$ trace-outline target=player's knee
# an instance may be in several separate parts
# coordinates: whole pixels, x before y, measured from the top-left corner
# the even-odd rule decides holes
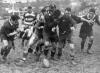
[[[94,36],[92,36],[91,35],[90,40],[93,40],[94,38]]]
[[[89,42],[89,44],[93,44],[93,39],[90,39]]]
[[[7,56],[9,53],[11,49],[11,46],[4,46],[1,50],[1,55]]]
[[[49,41],[45,41],[45,46],[49,46],[50,42]]]
[[[23,53],[23,54],[27,54],[29,52],[25,50]]]
[[[8,46],[5,52],[5,56],[7,56],[10,52],[11,48],[12,47]]]
[[[69,44],[69,45],[71,49],[74,49],[75,47],[76,46],[72,43]]]
[[[8,46],[8,41],[7,40],[3,40],[3,42],[4,46]]]
[[[2,47],[1,50],[1,55],[4,55],[5,49],[7,47]]]

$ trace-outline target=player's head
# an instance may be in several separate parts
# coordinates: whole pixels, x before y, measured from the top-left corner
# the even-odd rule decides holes
[[[95,14],[95,10],[96,9],[93,8],[89,9],[88,16],[89,18],[93,18]]]
[[[89,9],[89,13],[94,13],[95,15],[96,10],[94,8],[90,8],[92,9]]]
[[[69,7],[68,6],[65,10],[65,14],[71,14],[71,8]]]
[[[56,5],[54,4],[50,4],[50,6],[49,6],[51,10],[55,10],[56,9]]]
[[[56,5],[54,4],[53,3],[53,8],[56,9]]]
[[[41,12],[44,14],[46,11],[46,7],[45,7],[41,9]]]
[[[17,24],[19,19],[21,18],[17,15],[11,15],[10,20],[12,23],[13,24]]]
[[[28,6],[27,10],[30,14],[32,11],[32,7],[30,6]]]

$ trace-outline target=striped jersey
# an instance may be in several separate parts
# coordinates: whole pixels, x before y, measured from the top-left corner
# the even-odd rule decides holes
[[[24,24],[28,25],[32,25],[35,19],[36,19],[36,15],[32,12],[33,13],[27,13],[29,12],[25,13],[23,17],[24,23]]]

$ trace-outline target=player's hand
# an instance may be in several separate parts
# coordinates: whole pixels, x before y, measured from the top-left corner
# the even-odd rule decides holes
[[[15,31],[15,32],[8,34],[8,36],[12,36],[18,33],[18,32]]]
[[[74,31],[75,29],[75,27],[71,27],[70,29]]]
[[[88,23],[92,23],[94,21],[92,20],[88,20]]]
[[[52,31],[55,32],[56,28],[54,27],[53,29],[52,27]]]
[[[41,27],[38,28],[40,29],[45,28],[43,27],[45,26],[41,26]]]

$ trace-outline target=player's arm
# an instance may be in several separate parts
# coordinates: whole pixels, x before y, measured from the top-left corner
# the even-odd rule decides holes
[[[13,32],[8,34],[8,36],[12,36],[18,34],[20,31],[18,27],[17,29],[13,31]]]
[[[8,36],[12,36],[17,34],[18,32],[15,31],[9,34],[8,35]]]
[[[81,17],[75,16],[77,15],[75,15],[70,16],[74,19],[77,24],[82,22]]]
[[[44,28],[44,26],[40,26],[40,23],[38,21],[34,26],[33,28],[35,29],[39,29]]]
[[[22,17],[22,21],[24,21],[25,17],[25,12]]]
[[[84,21],[90,23],[94,21],[92,20],[88,20],[86,16],[85,16],[81,17],[81,19],[82,23]]]
[[[19,23],[15,25],[17,25],[15,29],[12,33],[8,34],[8,36],[12,36],[18,34],[20,30],[19,28],[19,24]]]
[[[25,17],[25,13],[22,17],[22,25],[24,23]]]
[[[100,25],[100,16],[96,16],[95,18],[95,22],[99,25]]]
[[[70,28],[71,30],[75,30],[75,24],[76,24],[75,20],[71,17],[69,17],[71,26]]]

